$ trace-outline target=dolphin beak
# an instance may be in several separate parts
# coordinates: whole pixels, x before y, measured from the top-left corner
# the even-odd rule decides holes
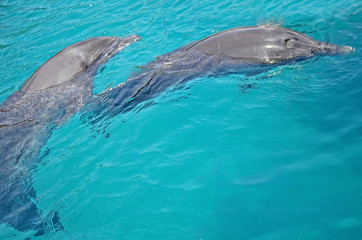
[[[142,38],[141,37],[135,34],[129,36],[127,36],[123,38],[122,37],[122,41],[126,44],[130,44],[134,42],[138,41]]]
[[[347,54],[355,51],[355,49],[353,47],[349,46],[339,46],[323,42],[319,42],[317,50],[318,53],[325,55],[330,55]]]
[[[116,44],[118,48],[117,51],[117,52],[121,50],[135,42],[139,41],[141,38],[141,37],[135,34],[131,35],[130,35],[123,38],[121,37],[114,37],[113,42],[114,40],[114,44]]]

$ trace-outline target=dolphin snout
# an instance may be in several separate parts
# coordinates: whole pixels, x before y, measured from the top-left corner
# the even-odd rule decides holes
[[[349,53],[354,51],[354,48],[350,46],[340,46],[323,42],[320,42],[319,46],[317,51],[322,54],[332,55],[345,54]]]
[[[131,43],[138,41],[142,38],[141,37],[135,34],[125,37],[122,39],[124,42]]]

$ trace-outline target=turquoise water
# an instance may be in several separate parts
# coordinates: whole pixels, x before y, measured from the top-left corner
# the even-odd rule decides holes
[[[0,102],[19,89],[25,80],[44,62],[63,48],[75,42],[91,37],[103,35],[123,36],[137,34],[143,37],[141,41],[127,48],[106,64],[105,69],[96,76],[94,93],[98,93],[111,84],[115,86],[126,79],[137,67],[190,42],[228,28],[273,23],[305,33],[317,39],[355,47],[355,53],[347,56],[324,57],[292,65],[279,67],[256,76],[232,75],[216,78],[204,78],[189,82],[184,89],[165,93],[154,101],[157,103],[141,110],[119,115],[106,122],[91,125],[83,120],[87,113],[78,113],[66,123],[57,127],[43,150],[45,154],[33,177],[39,207],[45,216],[53,210],[58,211],[65,231],[53,232],[35,239],[189,239],[195,240],[238,239],[362,239],[362,71],[361,67],[362,5],[360,1],[213,1],[65,1],[0,1]],[[0,228],[0,239],[21,239],[31,237],[31,233],[18,232],[3,224]]]

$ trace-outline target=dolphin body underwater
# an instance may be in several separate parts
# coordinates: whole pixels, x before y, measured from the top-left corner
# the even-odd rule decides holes
[[[35,236],[42,235],[51,228],[62,229],[57,212],[53,212],[44,217],[36,205],[36,193],[31,183],[31,174],[36,168],[41,158],[41,148],[45,145],[55,126],[63,123],[88,102],[92,95],[92,80],[101,65],[131,43],[140,39],[137,35],[133,35],[125,38],[113,37],[97,37],[76,43],[64,49],[46,62],[25,82],[20,91],[8,97],[0,106],[0,222],[6,223],[19,231],[34,230]]]
[[[98,37],[74,44],[64,49],[45,63],[25,82],[20,91],[8,97],[0,106],[0,144],[1,148],[0,159],[0,220],[20,231],[34,231],[36,236],[44,234],[52,229],[62,230],[57,211],[52,212],[44,216],[36,205],[36,194],[31,182],[31,174],[36,168],[42,157],[41,150],[50,136],[54,127],[64,122],[81,109],[94,112],[96,117],[111,117],[130,110],[139,104],[151,99],[170,88],[187,82],[195,78],[224,75],[232,73],[252,74],[267,70],[277,65],[291,63],[322,55],[334,55],[351,51],[352,47],[341,47],[327,43],[317,41],[301,33],[277,26],[259,26],[255,27],[243,27],[227,30],[210,36],[182,47],[170,53],[158,57],[153,61],[143,66],[143,70],[134,74],[123,83],[96,96],[92,96],[92,80],[99,67],[122,49],[141,38],[135,35],[124,38],[110,37]]]

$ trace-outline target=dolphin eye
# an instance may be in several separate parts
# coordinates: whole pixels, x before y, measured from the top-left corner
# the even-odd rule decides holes
[[[288,38],[284,40],[284,43],[287,48],[300,48],[301,45],[299,39],[294,37],[290,37],[292,38]]]
[[[292,48],[292,44],[293,45],[291,41],[293,39],[286,39],[285,38],[284,43],[287,48]]]

